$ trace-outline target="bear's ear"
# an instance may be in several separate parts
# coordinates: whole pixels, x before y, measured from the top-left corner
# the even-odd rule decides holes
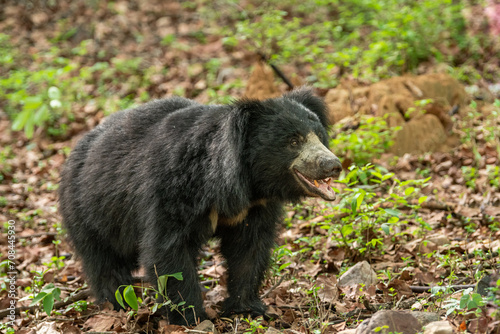
[[[328,112],[328,107],[320,97],[314,95],[311,88],[306,87],[304,88],[297,89],[285,94],[283,97],[289,99],[293,100],[301,104],[311,111],[317,115],[322,125],[326,128],[329,124],[327,116]]]

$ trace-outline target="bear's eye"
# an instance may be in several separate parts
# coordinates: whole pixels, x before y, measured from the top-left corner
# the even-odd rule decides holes
[[[290,141],[290,145],[294,147],[297,147],[299,144],[300,143],[298,138],[292,138]]]

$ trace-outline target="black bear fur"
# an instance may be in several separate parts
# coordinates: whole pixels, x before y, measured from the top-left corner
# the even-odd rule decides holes
[[[320,98],[316,97],[307,88],[265,101],[241,100],[229,105],[206,106],[187,99],[177,97],[154,101],[136,108],[115,113],[81,139],[71,154],[63,169],[60,186],[60,211],[70,239],[83,264],[84,271],[98,302],[110,301],[118,308],[114,293],[119,285],[132,284],[132,271],[143,265],[150,281],[156,283],[157,276],[182,272],[184,280],[168,279],[168,296],[175,304],[183,300],[195,308],[186,312],[185,319],[176,312],[168,313],[170,323],[191,324],[206,318],[200,289],[198,284],[197,259],[201,246],[213,237],[220,238],[222,254],[228,263],[228,296],[224,306],[226,314],[241,313],[260,315],[265,313],[266,307],[259,298],[259,289],[269,263],[278,224],[282,218],[282,207],[285,202],[298,201],[306,195],[321,196],[330,201],[334,196],[324,183],[318,191],[316,179],[335,177],[341,168],[338,160],[328,149],[326,107]],[[306,146],[306,141],[312,136],[320,140]],[[307,177],[297,177],[295,169]]]

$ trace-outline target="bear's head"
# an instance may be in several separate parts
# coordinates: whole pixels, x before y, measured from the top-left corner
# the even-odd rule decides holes
[[[242,101],[240,107],[247,111],[248,119],[246,125],[247,139],[243,155],[250,171],[252,190],[254,197],[266,198],[270,197],[288,201],[296,201],[305,196],[319,197],[330,201],[335,199],[335,193],[330,186],[330,182],[339,176],[342,169],[340,161],[328,148],[329,138],[327,132],[327,118],[326,113],[327,107],[321,99],[313,95],[310,89],[300,89],[284,95],[284,96],[263,101]]]

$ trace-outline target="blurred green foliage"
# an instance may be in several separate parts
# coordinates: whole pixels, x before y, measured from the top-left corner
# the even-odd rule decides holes
[[[15,61],[20,57],[10,43],[10,36],[0,33],[0,68],[4,69],[9,74],[0,78],[0,100],[5,100],[4,109],[12,120],[12,129],[16,131],[23,130],[27,138],[31,139],[38,128],[53,136],[60,136],[66,133],[68,123],[74,120],[72,109],[74,103],[80,103],[85,104],[91,101],[99,108],[103,108],[109,113],[129,107],[133,104],[133,99],[127,96],[123,97],[117,96],[116,91],[110,90],[110,83],[115,87],[121,87],[123,91],[134,91],[148,83],[151,76],[157,71],[142,67],[142,60],[138,58],[123,58],[115,57],[105,62],[96,62],[91,66],[86,66],[80,63],[77,57],[67,57],[61,56],[62,51],[54,45],[48,52],[29,56],[35,67],[26,67]],[[86,54],[88,41],[83,41],[80,45],[72,49],[73,56],[82,56]],[[144,102],[150,98],[146,91],[141,97]],[[89,91],[85,90],[85,86],[96,88]],[[66,121],[60,121],[64,115]]]
[[[236,38],[244,40],[249,48],[270,56],[271,60],[280,63],[296,62],[310,64],[312,69],[311,82],[320,87],[331,87],[337,84],[339,77],[344,73],[352,73],[354,77],[371,80],[376,80],[414,70],[420,63],[433,57],[439,61],[453,62],[453,55],[444,55],[441,50],[453,47],[458,48],[459,52],[468,48],[473,42],[466,33],[465,21],[461,12],[465,6],[465,2],[448,0],[294,0],[285,2],[277,0],[253,1],[244,7],[236,0],[218,0],[220,10],[210,11],[209,15],[219,15],[219,21],[232,22],[236,28],[236,34],[233,29],[226,29],[226,43],[234,43]]]
[[[357,78],[374,81],[382,78],[414,71],[422,62],[432,59],[452,65],[459,64],[458,57],[470,56],[478,58],[481,50],[487,48],[487,38],[468,35],[462,12],[467,6],[466,0],[291,0],[286,2],[278,0],[254,0],[242,3],[236,0],[198,0],[182,2],[185,12],[196,11],[206,25],[193,32],[189,32],[189,37],[204,45],[212,37],[221,38],[225,49],[230,51],[240,44],[250,50],[264,55],[276,64],[289,63],[305,69],[309,83],[322,88],[333,88],[346,73]],[[74,108],[81,110],[83,105],[93,105],[92,109],[109,113],[132,106],[134,102],[144,102],[150,99],[152,77],[157,74],[164,77],[170,68],[154,66],[149,58],[141,54],[125,55],[102,49],[95,50],[93,40],[84,40],[75,45],[68,42],[77,31],[64,19],[58,22],[60,33],[50,39],[50,49],[31,54],[22,54],[10,42],[10,36],[0,33],[0,100],[2,107],[13,121],[13,130],[23,130],[29,139],[39,130],[54,136],[66,135],[68,124],[80,116],[75,115]],[[201,89],[186,90],[183,86],[176,87],[172,93],[195,97],[203,91],[211,102],[222,103],[228,102],[234,89],[243,87],[242,81],[223,82],[217,78],[223,63],[215,58],[203,64],[203,72],[196,80],[205,79]],[[157,47],[185,51],[190,47],[179,36],[169,33],[159,37]],[[460,68],[453,73],[462,80],[468,79],[470,70]],[[136,42],[141,43],[141,37],[136,35]]]
[[[334,153],[353,163],[358,166],[363,166],[371,162],[376,158],[380,158],[381,154],[387,151],[394,143],[394,137],[396,133],[402,127],[390,127],[384,119],[379,117],[364,116],[360,118],[360,122],[356,129],[350,128],[344,128],[344,125],[340,123],[335,124],[333,127],[334,138],[330,139],[330,146]]]

